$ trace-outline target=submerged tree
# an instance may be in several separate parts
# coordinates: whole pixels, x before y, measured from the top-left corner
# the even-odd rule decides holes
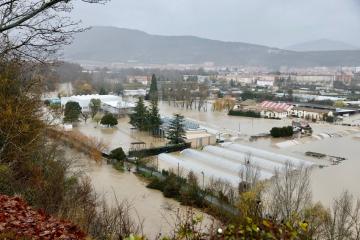
[[[100,111],[101,105],[101,100],[99,99],[91,99],[89,105],[89,107],[91,112],[91,116],[93,119],[95,115]]]
[[[174,117],[170,124],[167,134],[167,138],[171,144],[175,144],[184,143],[185,135],[184,122],[184,118],[182,115],[178,114],[174,114]]]
[[[112,127],[118,124],[118,122],[116,118],[113,114],[107,113],[109,114],[105,114],[102,118],[100,122],[103,125],[107,125],[108,127]]]

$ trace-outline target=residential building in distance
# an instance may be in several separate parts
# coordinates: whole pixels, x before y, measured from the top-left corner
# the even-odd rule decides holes
[[[307,75],[301,74],[303,75],[290,75],[290,81],[293,83],[306,86],[311,86],[311,85],[315,86],[319,86],[327,88],[333,88],[334,80],[335,82],[336,78],[335,75]]]
[[[275,76],[269,75],[264,75],[256,77],[256,85],[260,87],[273,87],[275,82]]]
[[[140,97],[145,97],[147,93],[148,92],[144,89],[140,89],[132,90],[127,89],[123,91],[123,93],[124,99],[125,99],[131,102],[132,101],[134,101]]]
[[[303,107],[299,106],[301,107],[294,107],[292,110],[292,116],[294,117],[303,118],[308,120],[319,121],[326,120],[324,119],[328,116],[334,116],[334,112],[328,109],[323,109],[315,108]]]
[[[285,103],[280,103],[269,101],[263,101],[259,106],[261,116],[267,118],[275,118],[282,119],[288,117],[291,113],[293,106]]]
[[[127,76],[127,81],[130,83],[140,83],[145,86],[148,86],[150,84],[151,80],[151,76]]]

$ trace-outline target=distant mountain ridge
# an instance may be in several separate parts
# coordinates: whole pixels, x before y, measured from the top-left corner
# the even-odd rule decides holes
[[[274,68],[278,68],[281,66],[294,66],[298,67],[317,66],[360,65],[360,51],[336,51],[314,52],[298,52],[274,48],[253,44],[238,42],[227,42],[207,39],[191,36],[168,36],[152,35],[141,31],[112,27],[94,27],[88,31],[76,35],[73,43],[64,49],[64,59],[72,61],[89,61],[109,63],[120,62],[124,63],[131,62],[150,64],[199,64],[207,62],[213,62],[218,65],[264,66]]]
[[[341,41],[337,41],[326,39],[320,39],[318,40],[310,41],[296,44],[288,47],[285,49],[296,51],[329,51],[348,50],[360,50],[360,47],[357,47],[347,43]]]

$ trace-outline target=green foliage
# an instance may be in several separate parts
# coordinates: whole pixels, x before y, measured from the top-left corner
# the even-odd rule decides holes
[[[115,159],[119,161],[124,161],[126,159],[126,155],[122,148],[120,147],[118,148],[117,148],[111,151],[109,157],[113,159]]]
[[[186,183],[186,179],[179,177],[173,173],[170,173],[165,179],[161,180],[157,178],[153,178],[151,182],[146,186],[149,188],[156,189],[162,191],[164,196],[168,198],[179,198],[181,194],[180,193],[181,187]]]
[[[147,109],[142,98],[139,98],[139,99],[136,106],[134,110],[134,113],[130,115],[130,124],[132,125],[141,131],[145,131],[148,130],[148,118],[147,120],[148,113]]]
[[[15,194],[13,185],[14,181],[13,176],[13,172],[8,166],[4,164],[0,164],[0,193],[2,194],[11,195]]]
[[[202,190],[198,187],[196,176],[191,172],[190,172],[187,179],[178,176],[173,173],[163,174],[164,179],[160,179],[156,177],[152,177],[150,183],[146,186],[149,188],[158,190],[162,191],[165,197],[178,199],[182,204],[190,206],[203,207],[205,206],[205,202],[202,194]]]
[[[259,222],[255,222],[252,218],[245,218],[243,223],[236,225],[229,225],[225,228],[221,239],[258,239],[268,239],[299,240],[306,240],[311,239],[308,235],[308,224],[303,222],[298,222],[293,224],[286,222],[287,223],[278,224],[270,220],[265,219]]]
[[[149,130],[153,130],[153,133],[156,133],[162,123],[159,112],[157,101],[152,101],[151,104],[148,114],[148,118],[149,124],[148,122]]]
[[[185,136],[185,132],[183,124],[184,120],[184,118],[182,115],[178,114],[174,114],[174,118],[171,122],[167,133],[167,139],[169,140],[170,144],[179,144],[184,142]]]
[[[89,105],[89,106],[91,113],[91,117],[94,118],[94,117],[99,111],[101,107],[101,100],[99,99],[91,99]]]
[[[257,100],[258,101],[270,100],[274,100],[275,96],[271,93],[265,92],[258,92],[247,90],[245,90],[240,96],[242,100],[253,99]]]
[[[156,177],[155,176],[147,186],[149,188],[158,190],[163,191],[165,185],[165,181],[163,181]]]
[[[277,127],[273,127],[270,132],[271,136],[275,138],[283,137],[287,137],[292,136],[294,132],[293,131],[293,127],[291,126],[287,126],[285,127],[280,127],[282,128]]]
[[[192,172],[189,172],[187,179],[187,184],[182,186],[180,192],[180,200],[182,204],[187,205],[200,207],[204,207],[205,203],[203,198],[202,191],[199,186],[198,183],[196,175]]]
[[[114,169],[119,170],[117,171],[123,172],[124,170],[124,162],[118,161],[120,162],[116,162],[112,164]]]
[[[99,91],[99,95],[107,95],[108,94],[107,90],[103,87],[101,87]]]
[[[79,121],[79,117],[81,113],[81,108],[78,102],[74,102],[70,101],[66,103],[64,113],[64,122],[72,123],[75,122]]]
[[[112,127],[118,124],[118,122],[116,118],[113,114],[107,113],[109,114],[105,114],[102,118],[100,122],[102,125],[106,125],[110,127]]]
[[[141,131],[152,131],[154,135],[157,131],[162,123],[159,112],[158,105],[157,101],[153,100],[151,103],[150,110],[146,107],[142,98],[139,98],[139,100],[134,110],[134,113],[130,115],[130,124],[132,125]]]
[[[191,144],[189,143],[179,143],[181,144],[170,145],[152,148],[146,149],[137,150],[129,151],[129,157],[140,156],[146,157],[158,155],[162,153],[168,153],[180,151],[191,147]]]
[[[228,115],[233,116],[239,116],[248,117],[259,118],[261,117],[260,113],[252,111],[248,111],[236,110],[230,110],[228,114]]]
[[[153,74],[152,77],[150,86],[149,95],[149,99],[152,101],[156,101],[157,103],[158,99],[158,93],[157,80],[155,74]]]

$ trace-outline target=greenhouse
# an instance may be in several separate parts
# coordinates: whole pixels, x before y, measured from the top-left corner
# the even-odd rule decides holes
[[[183,169],[187,172],[193,171],[198,177],[202,175],[202,171],[208,180],[212,177],[215,179],[220,179],[229,182],[234,186],[238,185],[240,180],[239,177],[232,174],[228,174],[224,172],[218,170],[205,165],[199,164],[188,159],[176,157],[170,154],[167,154],[163,153],[158,156],[159,160],[160,161],[165,163],[171,166],[177,166],[179,163],[179,167]]]
[[[207,180],[211,178],[223,180],[230,183],[235,187],[237,187],[240,181],[240,173],[249,171],[249,167],[253,166],[258,171],[260,181],[272,178],[277,170],[282,171],[284,168],[286,163],[290,162],[293,166],[294,169],[300,166],[306,166],[306,167],[314,165],[312,162],[300,159],[247,146],[233,143],[225,143],[220,146],[205,146],[202,151],[190,149],[185,149],[178,155],[163,153],[158,156],[159,161],[165,166],[175,168],[179,166],[182,169],[187,172],[193,171],[198,177],[204,176]]]
[[[232,143],[225,143],[221,145],[227,149],[233,150],[237,152],[248,154],[250,154],[253,156],[266,159],[277,162],[282,164],[286,164],[288,162],[297,167],[299,166],[303,166],[308,167],[313,165],[315,164],[309,161],[299,159],[292,157],[263,150],[243,145]]]
[[[200,161],[208,167],[210,165],[216,168],[225,170],[236,175],[238,175],[241,170],[245,170],[245,165],[240,162],[236,163],[228,159],[211,154],[190,149],[187,149],[181,152],[181,156],[184,156],[195,161]],[[260,179],[267,179],[272,177],[273,175],[272,173],[265,171],[261,170],[259,171],[260,175]]]
[[[276,171],[274,170],[280,170],[284,168],[284,165],[278,162],[271,161],[267,159],[262,158],[246,153],[234,151],[232,150],[214,146],[207,146],[202,150],[208,153],[213,154],[217,156],[221,156],[233,162],[239,162],[243,164],[246,164],[248,160],[250,164],[255,167],[259,168],[263,170],[269,171],[273,173]]]

